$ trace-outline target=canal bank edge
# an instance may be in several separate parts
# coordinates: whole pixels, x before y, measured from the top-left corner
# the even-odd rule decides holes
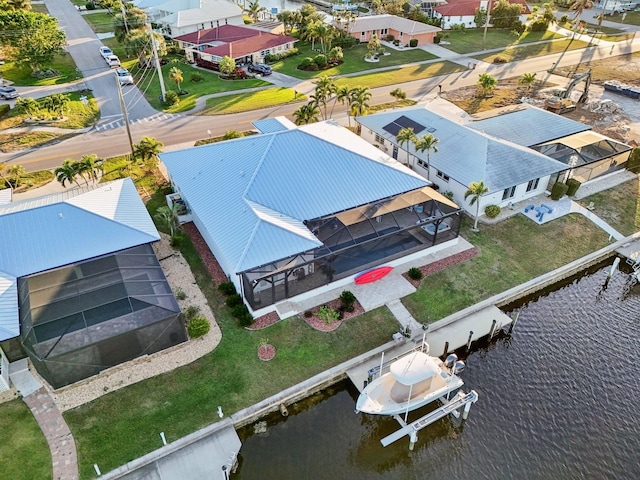
[[[102,479],[116,479],[152,463],[165,456],[188,447],[210,435],[214,435],[230,425],[237,429],[248,425],[271,413],[279,411],[281,405],[290,405],[324,389],[346,378],[348,370],[361,364],[402,343],[411,344],[422,339],[423,332],[418,332],[411,341],[391,341],[329,369],[240,411],[214,424],[210,425],[120,467],[100,477]],[[554,270],[462,310],[426,326],[428,334],[462,319],[475,312],[491,306],[503,306],[573,275],[601,261],[614,255],[616,251],[636,241],[640,250],[640,232],[636,233]]]

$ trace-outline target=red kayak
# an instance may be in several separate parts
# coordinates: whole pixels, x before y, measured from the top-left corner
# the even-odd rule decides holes
[[[356,276],[354,280],[355,284],[364,284],[374,282],[382,278],[392,271],[394,267],[386,266],[382,266],[361,273]]]

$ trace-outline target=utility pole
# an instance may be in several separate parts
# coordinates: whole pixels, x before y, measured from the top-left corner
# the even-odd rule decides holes
[[[131,157],[133,160],[134,150],[134,146],[130,129],[128,115],[119,79],[117,72],[114,71],[115,75],[115,79],[117,86],[119,99],[122,112],[131,149]]]
[[[164,104],[166,97],[166,92],[162,72],[160,63],[158,55],[156,43],[153,31],[150,23],[147,23],[150,32],[154,58],[155,64],[157,70],[158,76],[160,82],[161,94],[161,100]]]
[[[123,19],[126,35],[129,35],[129,31],[126,17],[126,13],[124,5],[124,3],[121,8],[121,11]]]
[[[489,0],[487,10],[486,20],[485,22],[483,36],[483,50],[485,49],[486,39],[487,30],[489,23],[490,19],[491,5],[491,0]]]

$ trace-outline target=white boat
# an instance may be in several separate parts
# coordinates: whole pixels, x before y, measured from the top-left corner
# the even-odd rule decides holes
[[[448,358],[446,364],[438,358],[429,355],[422,351],[414,351],[392,363],[389,372],[380,376],[367,385],[358,398],[356,405],[356,411],[365,413],[381,415],[390,415],[405,414],[446,396],[461,387],[464,382],[455,374],[463,369],[464,364]]]

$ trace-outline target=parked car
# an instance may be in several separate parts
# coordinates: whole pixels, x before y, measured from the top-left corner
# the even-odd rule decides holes
[[[5,100],[14,99],[18,97],[19,95],[16,89],[12,87],[8,86],[3,86],[1,87],[0,88],[0,98],[4,99]]]
[[[258,73],[262,75],[269,75],[273,72],[270,66],[265,64],[250,64],[248,67],[248,71]]]
[[[109,56],[113,55],[113,51],[110,48],[103,46],[101,47],[100,48],[100,55],[106,60]]]
[[[116,74],[117,74],[120,85],[133,85],[134,83],[133,78],[129,71],[125,68],[120,67],[116,69]]]
[[[107,57],[105,57],[105,60],[110,67],[120,67],[121,65],[119,58],[115,55],[111,55]]]

